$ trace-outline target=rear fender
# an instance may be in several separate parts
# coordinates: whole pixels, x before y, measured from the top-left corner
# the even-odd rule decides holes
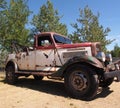
[[[16,60],[11,60],[6,63],[5,71],[6,71],[8,66],[13,66],[15,71],[19,70],[18,69],[18,67],[15,61]]]
[[[104,67],[102,63],[97,59],[95,57],[89,56],[78,56],[74,57],[66,62],[56,73],[52,74],[53,77],[63,77],[63,75],[66,69],[70,67],[69,66],[79,63],[80,64],[84,64],[82,63],[88,64],[95,67],[100,69],[104,69]]]

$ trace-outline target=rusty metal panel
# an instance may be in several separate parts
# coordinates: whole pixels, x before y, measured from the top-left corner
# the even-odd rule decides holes
[[[40,67],[51,67],[55,66],[54,61],[54,50],[53,49],[49,49],[47,50],[36,50],[36,59],[35,64],[37,67],[35,68],[39,69],[37,68],[38,66],[40,70]]]

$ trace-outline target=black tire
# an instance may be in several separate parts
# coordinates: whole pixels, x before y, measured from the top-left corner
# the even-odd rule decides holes
[[[91,100],[96,94],[98,89],[99,83],[98,77],[96,73],[90,68],[87,66],[85,66],[77,64],[75,65],[74,65],[68,69],[64,77],[65,79],[65,87],[67,91],[70,95],[71,96],[74,98],[84,99],[84,100],[88,99],[86,100]]]
[[[44,77],[43,76],[33,75],[34,79],[36,80],[40,80],[41,81]]]
[[[18,78],[16,74],[15,73],[14,67],[12,66],[7,66],[6,72],[6,76],[5,81],[9,84],[15,84]]]
[[[115,78],[111,78],[104,80],[100,82],[100,86],[104,88],[107,88],[108,87],[113,83],[114,79]]]

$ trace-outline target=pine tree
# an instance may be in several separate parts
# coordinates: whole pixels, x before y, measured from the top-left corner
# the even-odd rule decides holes
[[[1,11],[1,10],[6,8],[6,1],[4,0],[0,0],[0,13]]]
[[[6,20],[5,15],[5,10],[7,7],[5,0],[0,0],[0,49],[2,46],[2,38],[1,38],[3,34],[4,36],[5,24]]]
[[[5,0],[0,0],[0,49],[2,48],[2,44],[1,41],[2,43],[2,38],[1,38],[4,33],[3,32],[4,28],[5,30],[5,24],[4,26],[5,21],[5,17],[4,13],[6,8],[7,8],[7,4]],[[7,52],[6,51],[2,51],[0,50],[0,71],[4,69],[5,60]]]
[[[78,10],[80,11],[80,15],[78,19],[77,18],[77,23],[72,24],[72,27],[76,30],[73,32],[74,33],[70,35],[71,39],[75,42],[96,42],[98,41],[102,43],[102,49],[105,50],[106,50],[106,45],[110,44],[113,40],[107,40],[106,37],[110,31],[110,29],[108,28],[104,29],[102,25],[100,25],[98,20],[99,18],[99,13],[96,15],[95,16],[91,10],[90,10],[88,6],[87,6],[83,9]]]
[[[43,32],[55,32],[65,35],[67,35],[67,29],[66,25],[61,23],[60,21],[61,15],[60,17],[57,10],[54,10],[53,5],[49,0],[48,0],[46,4],[43,5],[40,9],[39,13],[36,15],[34,15],[32,22],[32,23],[38,31]]]
[[[3,22],[1,22],[2,24],[2,31],[0,31],[0,44],[2,49],[5,49],[9,51],[10,50],[10,46],[12,41],[15,41],[20,44],[25,45],[28,40],[28,36],[29,30],[28,31],[25,27],[26,22],[27,24],[28,18],[28,17],[30,13],[29,9],[27,5],[27,0],[10,0],[10,5],[9,3],[7,7],[4,11],[4,15],[3,13],[2,18]]]

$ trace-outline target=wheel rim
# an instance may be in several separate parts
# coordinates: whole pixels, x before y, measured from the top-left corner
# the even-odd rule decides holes
[[[71,79],[71,83],[74,89],[78,91],[84,91],[88,86],[88,81],[85,75],[79,72],[75,72],[72,76]]]

